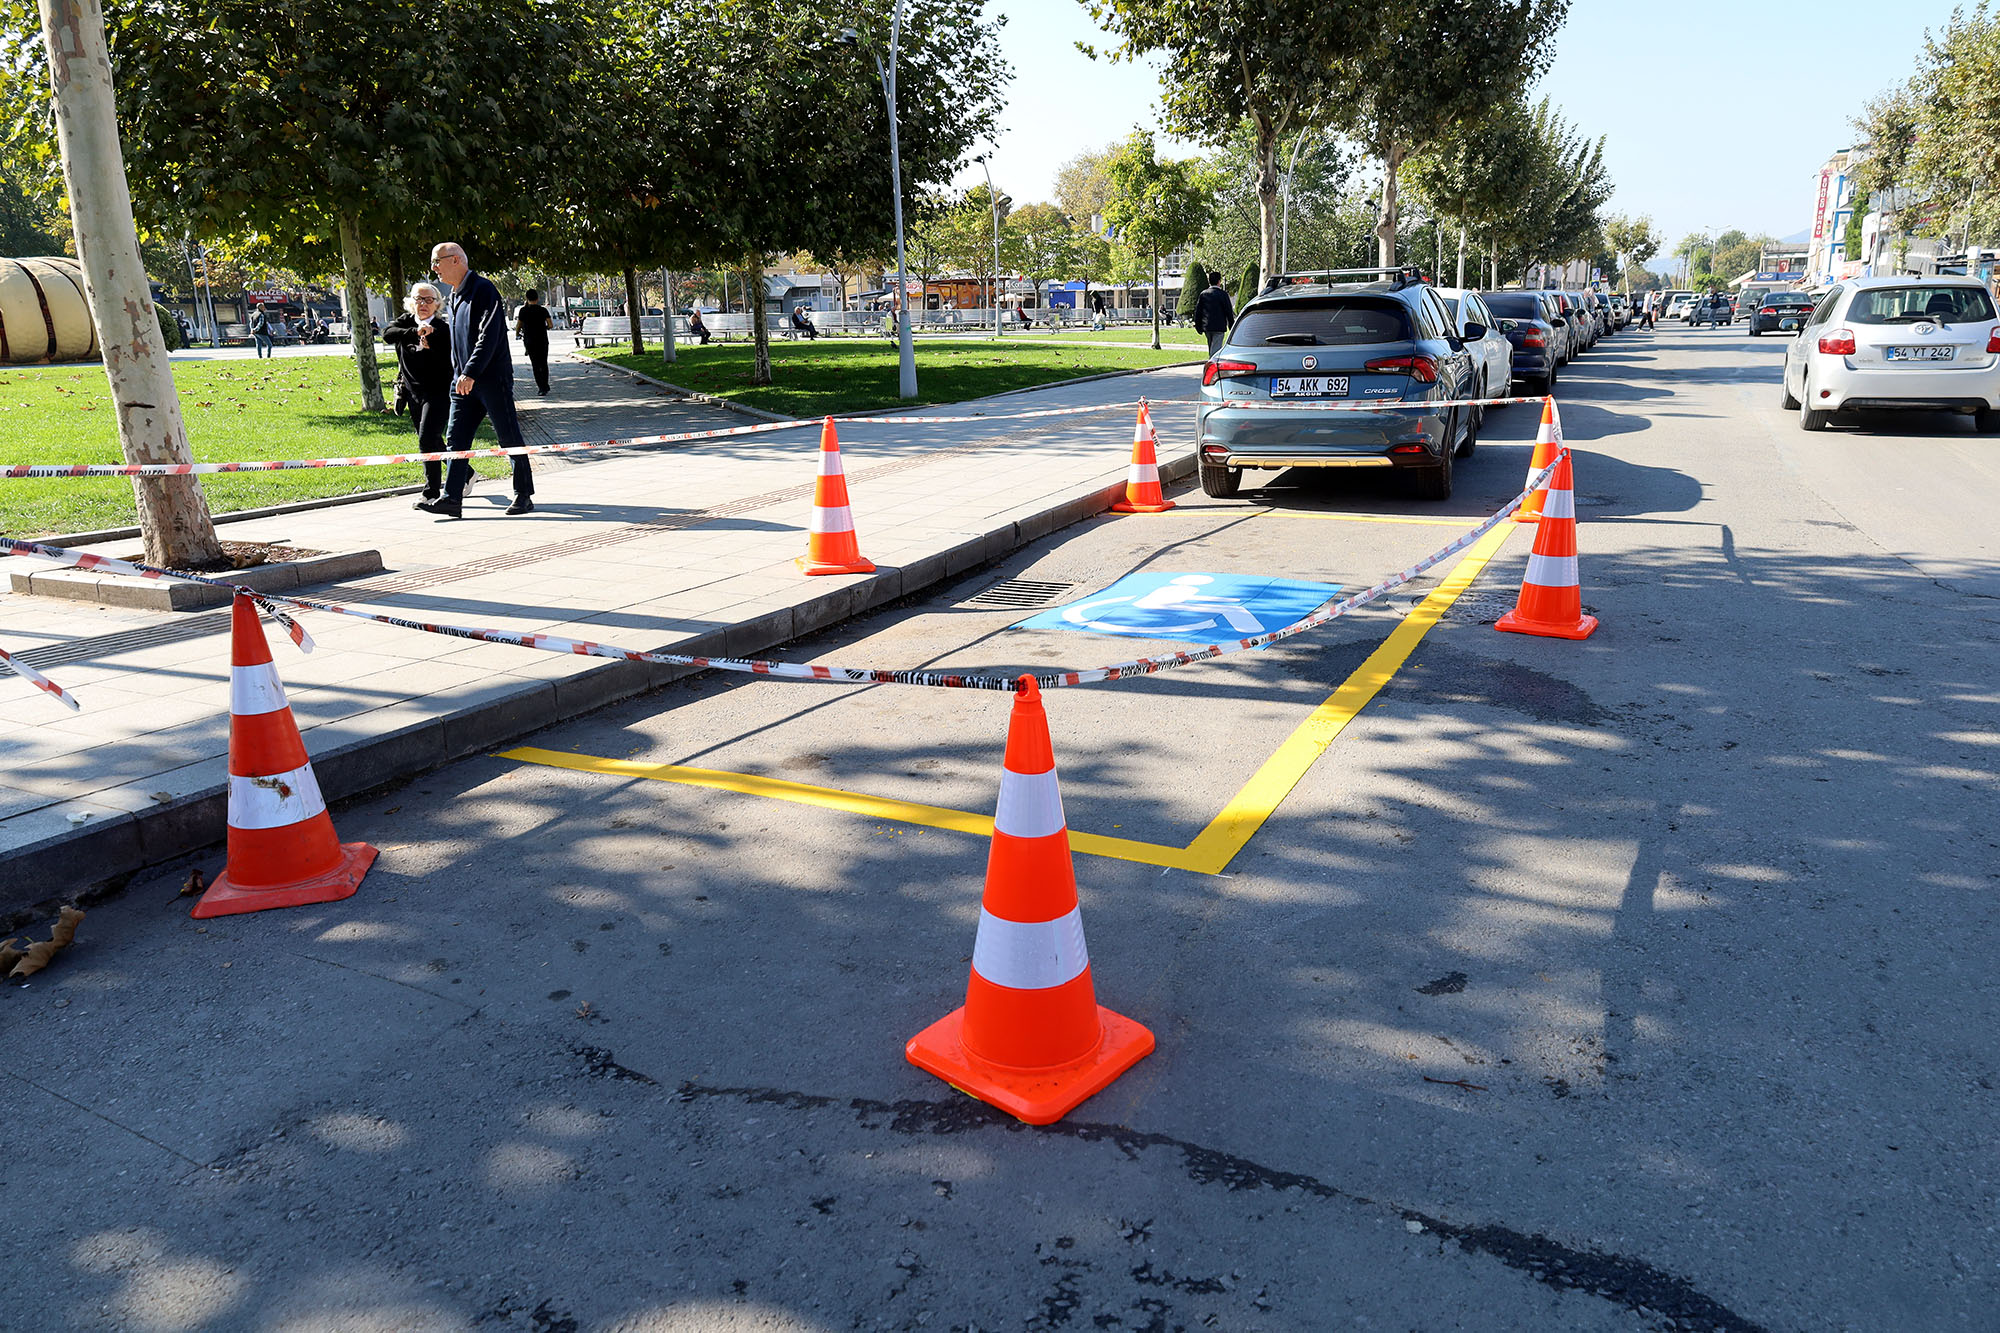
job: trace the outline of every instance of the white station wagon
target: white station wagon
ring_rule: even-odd
[[[1784,407],[1797,410],[1802,430],[1822,431],[1837,411],[1895,409],[1971,413],[1981,433],[2000,433],[2000,324],[1988,289],[1976,279],[1952,276],[1860,278],[1836,284],[1814,307],[1785,353]]]

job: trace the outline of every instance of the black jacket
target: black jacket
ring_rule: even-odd
[[[516,330],[524,343],[546,346],[553,321],[547,306],[539,304],[524,304],[517,312],[515,324]]]
[[[452,366],[455,376],[471,377],[475,382],[512,386],[513,373],[502,300],[495,286],[480,274],[468,270],[462,286],[454,290],[450,298]]]
[[[408,386],[410,393],[434,397],[448,392],[451,386],[453,366],[451,329],[442,315],[433,317],[427,347],[420,348],[417,321],[414,315],[406,313],[393,320],[382,333],[383,340],[395,349],[399,365],[399,379]]]
[[[1211,286],[1200,293],[1195,306],[1194,320],[1197,331],[1205,333],[1227,331],[1233,319],[1233,309],[1227,292],[1219,286]]]

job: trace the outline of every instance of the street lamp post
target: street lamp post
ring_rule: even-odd
[[[1004,336],[999,287],[1001,279],[1000,266],[1000,225],[997,196],[990,172],[989,154],[982,154],[974,159],[982,165],[989,188],[989,201],[992,216],[994,277],[992,290],[996,337]]]
[[[896,0],[893,14],[887,67],[873,47],[867,48],[877,68],[887,105],[897,266],[899,329],[899,397],[908,400],[918,396],[912,337],[912,323],[908,306],[908,290],[900,175],[899,137],[896,92],[896,70],[904,0]],[[842,30],[840,40],[849,45],[862,45],[858,33],[850,28]]]

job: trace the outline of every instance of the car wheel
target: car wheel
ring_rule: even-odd
[[[1782,398],[1782,405],[1784,409],[1789,411],[1799,409],[1801,405],[1799,400],[1790,392],[1788,377],[1781,376]]]
[[[1204,462],[1199,465],[1199,481],[1203,492],[1211,498],[1223,499],[1232,498],[1238,493],[1242,476],[1242,469],[1211,465]]]
[[[1436,463],[1426,467],[1408,469],[1408,483],[1415,498],[1426,500],[1447,500],[1451,497],[1453,486],[1453,451],[1447,448]]]
[[[1980,409],[1975,414],[1975,427],[1981,434],[1993,434],[2000,433],[2000,410],[1988,409]]]
[[[1802,380],[1801,392],[1805,399],[1798,406],[1800,429],[1809,432],[1819,432],[1825,429],[1832,415],[1830,411],[1816,410],[1810,406],[1810,382]]]
[[[1483,423],[1483,408],[1474,407],[1468,414],[1463,438],[1455,450],[1455,457],[1463,458],[1471,456],[1477,446],[1479,433]],[[1480,385],[1475,397],[1485,397],[1484,386]]]
[[[1754,337],[1759,336],[1759,330],[1753,320],[1750,324],[1747,331],[1749,336]]]

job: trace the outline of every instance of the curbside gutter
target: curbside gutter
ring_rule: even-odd
[[[88,902],[114,894],[139,873],[184,855],[221,846],[226,832],[227,778],[223,759],[202,761],[211,778],[178,795],[126,802],[140,808],[120,809],[85,796],[21,815],[37,835],[0,851],[0,932],[48,915],[61,902]],[[329,806],[356,797],[694,674],[697,668],[604,660],[595,666],[556,680],[516,680],[501,688],[475,682],[464,705],[391,731],[314,749],[314,732],[305,735],[316,777]],[[958,577],[1050,534],[1104,512],[1124,495],[1123,479],[1072,494],[1035,512],[905,564],[826,589],[800,603],[670,644],[669,651],[698,656],[752,656]],[[1162,481],[1180,481],[1195,472],[1195,454],[1190,450],[1160,459]]]

